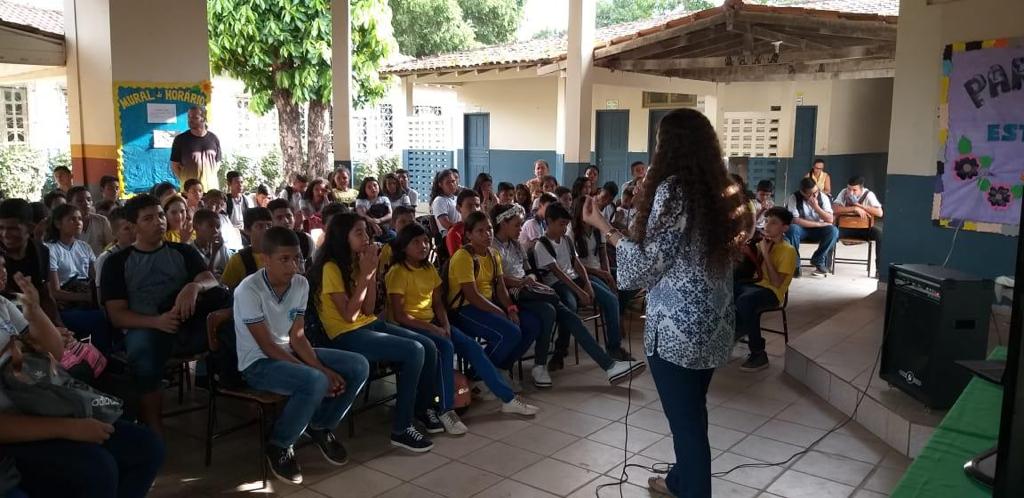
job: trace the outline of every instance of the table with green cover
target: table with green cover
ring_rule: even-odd
[[[991,497],[991,490],[966,474],[963,469],[964,464],[978,454],[993,447],[997,444],[1001,413],[1002,387],[975,376],[936,429],[919,456],[912,463],[891,495],[898,498],[920,497],[925,498],[954,498]],[[992,351],[989,359],[1006,359],[1006,350],[1002,346]]]

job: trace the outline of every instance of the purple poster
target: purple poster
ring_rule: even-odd
[[[937,188],[940,199],[938,214],[939,219],[972,222],[973,228],[988,231],[1005,231],[1003,227],[983,225],[1018,225],[1024,191],[1024,39],[1004,39],[954,44],[946,47],[943,57],[942,105],[940,109],[942,149]]]

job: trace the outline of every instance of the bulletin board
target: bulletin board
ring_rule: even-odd
[[[1024,196],[1024,63],[1024,38],[1014,38],[955,43],[946,46],[943,52],[939,115],[939,154],[932,217],[938,225],[968,230],[1017,235],[1020,221],[1021,203]]]
[[[115,142],[118,164],[117,175],[125,195],[148,191],[154,184],[167,181],[179,187],[177,179],[170,168],[170,150],[175,135],[188,130],[188,109],[194,106],[208,107],[212,88],[209,81],[189,83],[115,82],[113,89],[115,109]]]

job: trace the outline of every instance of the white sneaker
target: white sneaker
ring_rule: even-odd
[[[502,374],[504,379],[509,387],[516,393],[521,393],[523,389],[521,384],[513,378],[510,372],[504,371]]]
[[[510,401],[502,404],[500,412],[504,413],[515,414],[527,416],[531,416],[536,415],[539,411],[538,407],[528,404],[521,397],[517,396]]]
[[[462,422],[457,414],[454,410],[450,410],[440,415],[440,420],[443,425],[446,432],[453,435],[462,435],[468,432],[467,426]]]
[[[641,373],[645,370],[646,366],[643,362],[637,361],[630,362],[624,361],[617,361],[606,371],[609,382],[614,385],[618,384],[632,377]]]
[[[535,365],[531,372],[534,384],[537,388],[550,388],[552,384],[551,378],[546,365]]]
[[[497,397],[487,386],[483,381],[476,381],[473,385],[472,392],[472,396],[483,401],[488,401],[497,399]]]

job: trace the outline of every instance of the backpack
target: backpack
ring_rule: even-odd
[[[323,323],[320,318],[316,306],[317,302],[315,293],[310,292],[304,317],[304,332],[312,347],[328,347],[330,340],[326,333]]]
[[[305,232],[294,230],[299,241],[300,252],[302,256],[305,261],[310,261],[310,237]]]
[[[238,368],[237,351],[236,344],[237,338],[234,328],[234,320],[226,320],[222,326],[217,329],[216,333],[220,347],[215,351],[211,351],[207,358],[207,366],[209,374],[215,376],[219,385],[226,388],[240,388],[245,386],[244,378]]]
[[[246,276],[250,275],[256,272],[259,268],[255,259],[252,246],[241,249],[238,253],[244,266]]]
[[[443,263],[440,274],[442,277],[441,289],[444,296],[448,296],[450,291],[449,266],[451,259],[449,259]],[[456,310],[464,305],[466,301],[463,291],[460,289],[452,300],[446,302],[446,307],[450,310]],[[495,274],[492,281],[492,289],[497,292],[498,282],[497,265],[493,250],[494,249],[488,248],[488,256],[491,262],[492,268]],[[480,264],[477,258],[471,254],[473,263],[473,270],[474,280],[478,277],[481,269]]]

